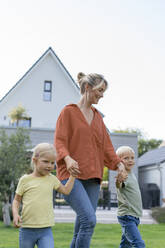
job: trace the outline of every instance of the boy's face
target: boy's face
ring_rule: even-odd
[[[125,166],[126,171],[129,172],[130,172],[133,167],[135,163],[135,156],[133,152],[131,151],[126,151],[128,152],[124,152],[120,157]]]

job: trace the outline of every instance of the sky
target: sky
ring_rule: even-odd
[[[109,87],[104,96],[100,101],[97,107],[105,115],[104,122],[110,130],[131,128],[132,129],[140,129],[148,139],[152,138],[165,140],[165,31],[165,0],[34,0],[6,0],[0,2],[0,69],[1,67],[0,100],[12,87],[48,48],[52,47],[55,52],[64,65],[75,80],[78,72],[90,73],[93,72],[99,73],[105,76],[109,83]]]

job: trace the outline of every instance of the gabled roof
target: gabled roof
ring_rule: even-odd
[[[147,152],[138,159],[138,165],[139,167],[143,166],[152,165],[164,162],[165,160],[165,146],[163,146],[158,148]]]
[[[0,103],[4,100],[17,85],[21,83],[24,78],[38,65],[41,60],[49,54],[51,54],[58,62],[64,71],[69,77],[73,83],[77,90],[79,90],[79,87],[78,86],[68,71],[58,57],[54,51],[50,46],[44,53],[30,68],[21,78],[5,95],[0,101]]]

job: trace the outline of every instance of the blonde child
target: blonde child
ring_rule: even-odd
[[[142,215],[142,204],[141,195],[138,183],[136,178],[132,170],[135,164],[135,155],[134,151],[131,147],[127,146],[122,146],[117,149],[116,153],[120,158],[123,163],[124,163],[126,171],[128,172],[128,176],[126,180],[122,182],[117,178],[116,182],[118,202],[118,220],[122,228],[122,235],[121,242],[119,247],[122,248],[129,248],[133,247],[138,248],[144,248],[145,244],[141,237],[138,227],[140,221],[139,217],[143,216]]]
[[[54,242],[51,228],[54,224],[53,199],[53,189],[57,190],[57,191],[66,195],[70,193],[74,184],[75,177],[70,176],[68,181],[65,186],[51,173],[54,169],[54,167],[56,156],[55,149],[53,145],[46,143],[42,143],[37,145],[34,149],[32,157],[33,172],[31,174],[22,176],[19,181],[16,191],[15,197],[12,206],[13,218],[13,222],[15,227],[20,227],[19,238],[19,248],[34,248],[36,243],[38,248],[54,248]],[[22,201],[22,213],[20,218],[19,209]]]

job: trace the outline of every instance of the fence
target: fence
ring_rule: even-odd
[[[117,207],[117,195],[115,193],[111,193],[108,189],[101,189],[100,191],[98,203],[98,207],[100,207],[104,209],[108,208],[106,209],[110,210],[111,208],[112,207]],[[53,199],[53,206],[59,208],[62,206],[68,206],[68,204],[65,200],[62,194],[55,191],[54,190]]]

